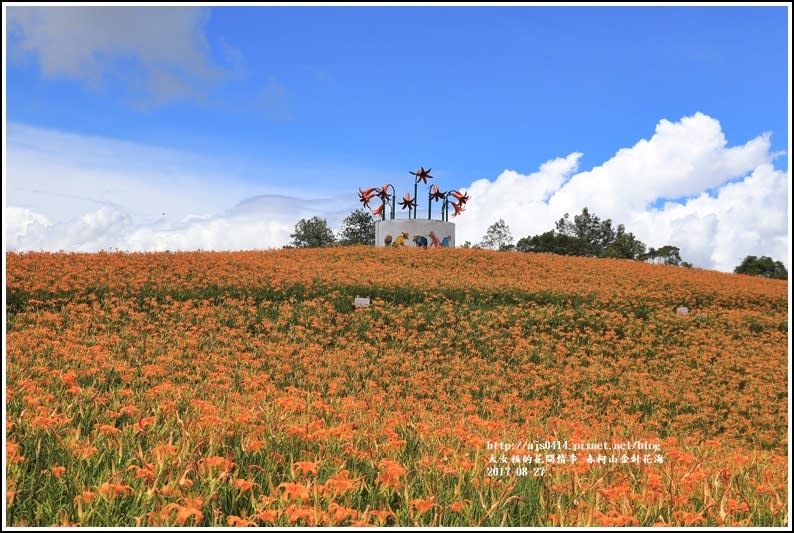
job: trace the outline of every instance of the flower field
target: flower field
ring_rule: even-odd
[[[257,252],[7,254],[6,363],[6,514],[8,526],[157,526],[380,525],[429,526],[788,525],[787,282],[627,261],[461,249],[429,250],[355,247]],[[353,307],[355,296],[371,297],[370,307]]]

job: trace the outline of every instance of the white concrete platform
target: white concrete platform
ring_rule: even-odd
[[[376,246],[380,247],[389,246],[430,247],[448,247],[453,248],[455,244],[455,224],[448,221],[420,219],[395,219],[393,220],[382,220],[376,222]]]

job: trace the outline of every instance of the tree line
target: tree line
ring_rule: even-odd
[[[668,245],[658,248],[648,247],[621,224],[614,226],[611,219],[602,220],[585,207],[580,214],[572,217],[567,213],[555,223],[555,228],[538,235],[524,237],[513,246],[509,228],[502,219],[493,224],[477,247],[502,250],[515,250],[521,252],[552,253],[563,255],[631,259],[691,268],[691,264],[681,259],[679,247]]]
[[[298,221],[290,237],[292,241],[286,248],[307,248],[356,245],[375,245],[375,224],[376,220],[367,210],[357,209],[349,214],[344,220],[342,227],[337,236],[333,233],[325,219],[316,216]]]
[[[464,249],[468,247],[508,251],[546,253],[575,256],[628,259],[691,268],[691,264],[681,258],[680,249],[670,243],[658,248],[648,247],[622,224],[614,225],[611,219],[601,219],[585,207],[582,212],[572,218],[567,213],[555,223],[555,228],[540,234],[523,237],[515,244],[509,227],[502,218],[490,226],[480,242],[474,245],[467,240],[463,245]],[[328,226],[326,220],[315,216],[309,219],[301,219],[296,225],[289,248],[301,248],[375,244],[375,218],[365,209],[357,209],[345,218],[337,236]],[[768,257],[748,256],[734,269],[735,273],[782,279],[788,279],[787,270],[781,262]]]

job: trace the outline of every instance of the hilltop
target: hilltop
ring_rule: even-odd
[[[475,250],[376,249],[348,248],[238,252],[54,254],[7,254],[7,374],[12,499],[10,524],[48,525],[56,516],[41,509],[60,509],[67,522],[101,525],[120,511],[149,525],[179,523],[222,525],[240,520],[258,524],[545,525],[694,524],[775,525],[785,524],[787,431],[787,282],[631,261]],[[43,464],[62,466],[77,476],[65,485],[54,477],[43,492],[32,492],[31,480]],[[115,494],[93,513],[62,505],[87,492]],[[595,443],[647,443],[647,448],[596,450]],[[168,485],[174,500],[138,496]],[[371,307],[354,308],[354,296],[370,296]],[[546,442],[566,458],[548,462]],[[688,316],[676,314],[677,306],[688,306]],[[36,442],[47,443],[36,457]],[[574,444],[580,455],[571,465]]]

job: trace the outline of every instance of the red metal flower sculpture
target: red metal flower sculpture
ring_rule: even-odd
[[[440,200],[444,198],[445,193],[439,190],[439,185],[433,184],[430,189],[428,203],[428,220],[432,219],[432,202]]]
[[[408,172],[415,176],[415,181],[417,184],[421,181],[426,184],[428,179],[432,179],[434,177],[430,175],[431,168],[425,170],[421,165],[420,169],[415,172]]]
[[[430,190],[430,194],[429,195],[431,200],[437,201],[444,198],[444,193],[440,191],[438,185],[434,184],[431,188]]]
[[[359,200],[362,202],[363,206],[369,208],[369,201],[377,195],[378,189],[373,187],[365,190],[359,189]]]
[[[400,204],[404,210],[406,208],[413,209],[417,203],[411,198],[410,193],[406,193],[403,199],[400,203]]]
[[[454,190],[455,191],[450,191],[450,194],[456,198],[459,202],[461,205],[465,205],[469,198],[468,194],[462,194],[458,191]]]
[[[388,188],[392,186],[386,182],[380,189],[377,189],[377,193],[380,198],[384,203],[388,201],[391,197],[391,194],[388,193]]]
[[[359,188],[359,199],[366,208],[370,208],[374,215],[379,216],[382,220],[386,220],[386,205],[391,200],[391,219],[395,219],[396,199],[396,191],[391,184],[386,183],[381,188],[373,187],[366,189]],[[449,217],[448,213],[450,202],[454,208],[454,216],[458,215],[464,211],[465,205],[469,198],[468,194],[463,194],[456,190],[445,192],[441,191],[438,185],[434,184],[429,188],[428,205],[428,220],[432,219],[432,201],[443,200],[441,220],[448,221]],[[434,178],[430,173],[432,169],[420,166],[418,170],[408,172],[415,177],[413,198],[408,192],[400,202],[402,209],[409,208],[409,218],[416,219],[418,210],[418,183],[421,182],[426,184],[428,180]],[[377,197],[383,202],[377,208],[371,208],[368,202]],[[456,199],[457,203],[450,201],[450,195]]]

